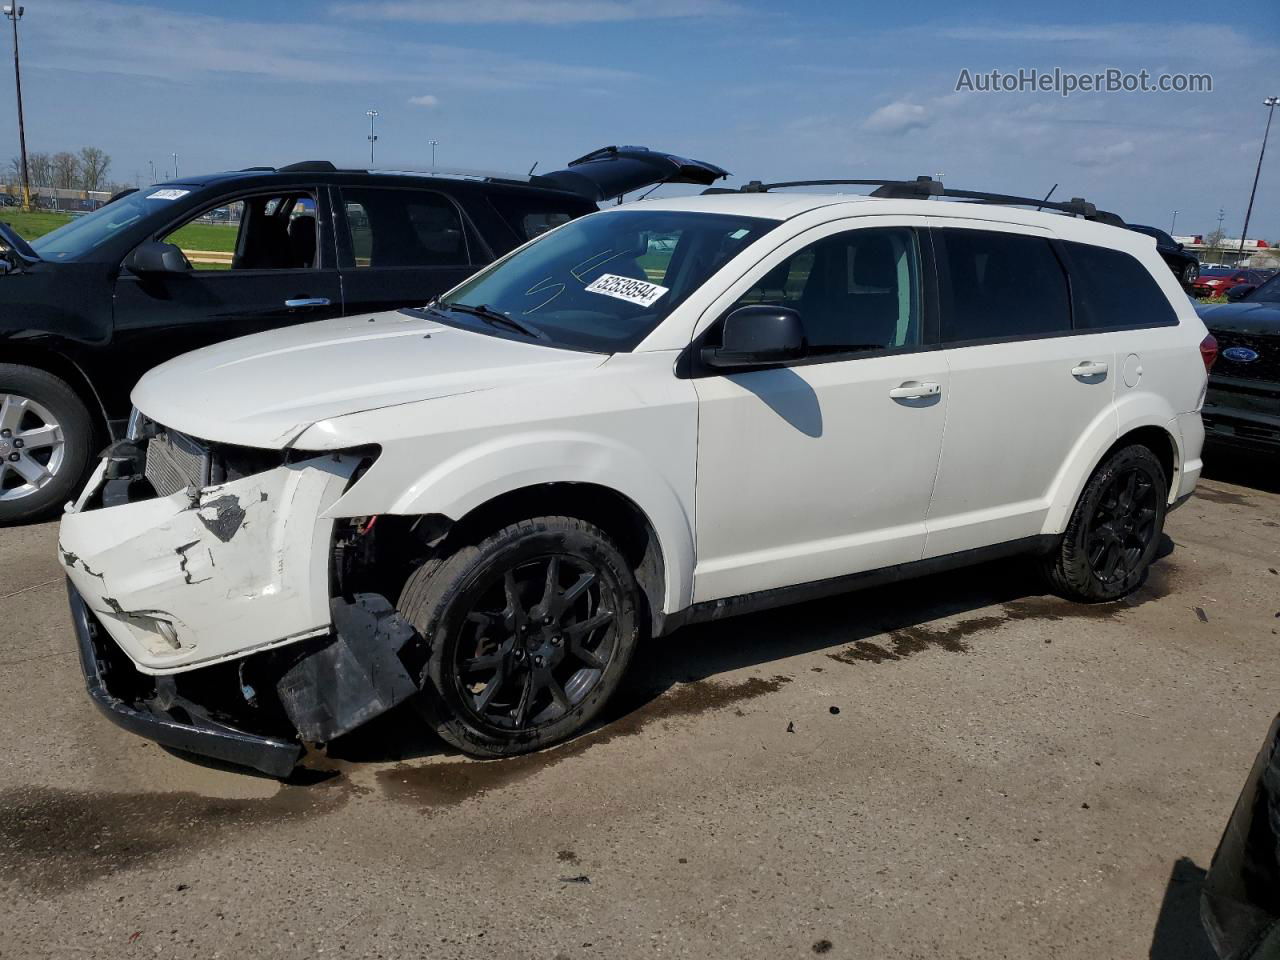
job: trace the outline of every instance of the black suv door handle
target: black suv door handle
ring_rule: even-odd
[[[320,307],[330,305],[330,299],[323,297],[313,297],[311,298],[304,298],[288,299],[284,301],[284,305],[289,308],[299,308]]]

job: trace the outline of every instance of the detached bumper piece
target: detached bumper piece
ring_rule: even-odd
[[[141,703],[127,696],[126,688],[142,678],[102,629],[74,586],[68,581],[70,607],[88,694],[106,717],[125,730],[169,747],[255,769],[271,776],[283,778],[291,773],[302,753],[301,743],[251,733],[226,725],[204,713],[202,709],[165,690],[167,678],[157,678],[157,696]],[[180,720],[169,711],[178,706],[189,720]]]
[[[420,690],[403,663],[402,656],[411,653],[410,643],[418,635],[412,625],[402,618],[385,597],[375,594],[356,594],[353,604],[338,598],[330,601],[335,638],[331,644],[299,661],[277,682],[277,693],[283,708],[305,741],[328,742],[394,707]]]

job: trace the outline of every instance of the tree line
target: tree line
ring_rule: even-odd
[[[44,187],[92,191],[110,191],[116,186],[107,179],[111,161],[110,156],[103,150],[92,146],[82,148],[77,154],[65,151],[51,154],[40,152],[28,153],[28,170],[31,188]],[[11,160],[7,178],[10,183],[21,184],[22,180],[21,158],[15,156]]]

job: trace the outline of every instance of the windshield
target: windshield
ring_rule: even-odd
[[[1262,285],[1247,295],[1245,299],[1251,302],[1263,302],[1280,303],[1280,273],[1273,276]]]
[[[458,287],[437,307],[448,310],[451,304],[486,310],[450,311],[450,319],[491,332],[500,328],[509,333],[521,325],[540,340],[559,346],[599,352],[631,351],[692,292],[741,250],[777,225],[777,221],[718,214],[657,211],[613,211],[580,218],[550,233]],[[514,324],[486,322],[485,312],[509,318]]]
[[[167,202],[187,194],[191,190],[184,188],[147,189],[132,193],[104,206],[93,212],[79,217],[33,241],[31,245],[41,258],[47,261],[75,260],[157,210]]]

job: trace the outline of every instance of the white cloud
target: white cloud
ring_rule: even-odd
[[[434,95],[427,94],[425,95],[413,96],[407,100],[410,105],[433,108],[439,105],[439,99]]]
[[[1136,149],[1134,144],[1130,139],[1114,143],[1082,147],[1076,150],[1073,159],[1077,165],[1088,167],[1103,167],[1112,165],[1134,153]]]
[[[902,101],[897,101],[879,108],[870,114],[862,124],[863,129],[871,132],[895,135],[902,135],[914,129],[921,129],[930,125],[932,119],[923,105]]]
[[[373,0],[351,4],[334,4],[330,9],[334,15],[349,18],[353,15],[388,20],[460,24],[525,23],[540,24],[591,23],[733,15],[740,10],[731,0]]]
[[[40,49],[39,66],[88,73],[102,72],[129,76],[195,79],[201,75],[232,74],[258,76],[282,82],[415,85],[430,88],[497,90],[557,88],[567,85],[594,88],[636,79],[632,73],[613,67],[580,66],[406,39],[392,41],[345,26],[304,23],[286,24],[234,20],[215,15],[169,11],[155,6],[137,6],[103,0],[61,0],[24,25],[33,47]],[[282,34],[290,38],[289,44],[280,44]]]

